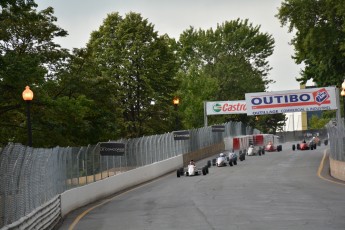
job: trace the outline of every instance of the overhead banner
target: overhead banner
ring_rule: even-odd
[[[240,100],[242,101],[220,101],[206,102],[206,115],[215,115],[234,114],[245,114],[247,113],[246,102],[245,100]]]
[[[312,88],[296,90],[282,91],[272,92],[250,93],[245,94],[247,109],[247,115],[258,115],[273,114],[282,113],[305,112],[311,111],[330,110],[337,110],[336,102],[335,87],[325,87],[323,88]]]

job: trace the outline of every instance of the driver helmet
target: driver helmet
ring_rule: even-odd
[[[224,153],[220,153],[220,157],[224,157]]]

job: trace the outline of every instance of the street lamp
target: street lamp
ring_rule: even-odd
[[[343,98],[343,102],[344,116],[344,120],[345,118],[345,78],[344,81],[342,84],[342,88],[341,95]]]
[[[31,127],[30,110],[30,102],[32,101],[33,97],[33,92],[31,91],[29,86],[26,86],[25,89],[22,94],[23,100],[27,102],[27,121],[28,139],[28,146],[32,147],[32,132]]]
[[[175,125],[177,131],[179,127],[179,123],[178,114],[177,114],[179,102],[180,102],[178,97],[175,96],[173,100],[173,102],[176,114],[176,118]]]

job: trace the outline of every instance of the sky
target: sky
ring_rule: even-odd
[[[206,30],[212,28],[216,28],[217,24],[222,24],[223,22],[239,19],[247,19],[255,26],[261,26],[260,32],[271,34],[275,41],[275,47],[273,55],[269,59],[269,64],[273,68],[270,72],[269,78],[276,82],[270,85],[267,91],[282,91],[299,89],[299,84],[295,79],[299,76],[302,66],[298,66],[291,57],[294,53],[293,46],[289,45],[293,35],[288,32],[288,27],[281,27],[279,20],[275,17],[281,4],[282,0],[96,0],[35,0],[38,5],[38,11],[50,6],[54,8],[54,14],[57,18],[56,24],[68,31],[69,35],[67,37],[55,40],[63,47],[68,49],[85,47],[90,37],[92,31],[98,30],[109,13],[117,12],[123,17],[130,12],[140,13],[143,18],[153,25],[155,30],[161,35],[166,34],[178,40],[181,33],[192,26],[196,29]]]

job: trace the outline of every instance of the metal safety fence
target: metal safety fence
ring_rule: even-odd
[[[82,186],[135,168],[147,165],[213,145],[222,142],[225,137],[242,135],[255,134],[260,132],[238,122],[231,122],[224,124],[225,132],[212,132],[212,127],[207,127],[189,130],[190,136],[188,140],[174,140],[174,133],[169,133],[138,138],[117,140],[116,142],[120,142],[125,144],[125,154],[122,156],[101,156],[99,152],[100,144],[81,147],[32,148],[20,144],[10,143],[0,150],[0,228],[10,224],[29,214],[35,209],[41,206],[63,192],[78,186]]]
[[[327,125],[327,129],[329,137],[330,153],[331,158],[335,160],[341,161],[345,161],[345,132],[344,121],[340,118],[337,122],[333,121],[329,122]]]

